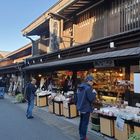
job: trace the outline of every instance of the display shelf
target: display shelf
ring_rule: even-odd
[[[63,105],[63,115],[68,118],[73,118],[77,117],[77,112],[76,105],[73,103],[68,103],[67,105]]]
[[[38,107],[42,107],[47,106],[48,102],[47,97],[47,95],[42,95],[44,96],[37,96],[37,105]]]
[[[62,116],[63,114],[63,102],[61,101],[54,101],[54,113],[57,115]]]
[[[123,131],[118,129],[118,128],[115,127],[115,139],[120,140],[128,140],[128,138],[131,133],[131,127],[133,126],[128,125],[130,124],[124,123],[124,126]],[[116,122],[115,120],[114,124]]]
[[[140,134],[140,123],[138,122],[133,122],[131,121],[130,125],[134,127],[134,132]]]
[[[114,118],[106,116],[101,115],[100,118],[100,132],[110,137],[114,137],[115,134],[114,129]]]

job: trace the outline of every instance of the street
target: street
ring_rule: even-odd
[[[37,117],[36,117],[33,119],[26,119],[25,114],[19,107],[9,102],[6,99],[2,100],[1,98],[0,103],[0,139],[3,140],[57,140],[73,140],[71,139],[73,138],[69,137],[57,128],[53,127],[55,126],[50,126],[44,123],[43,122],[42,120]]]

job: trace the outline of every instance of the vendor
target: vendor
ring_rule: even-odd
[[[69,91],[69,87],[70,77],[68,75],[64,82],[63,87],[63,91],[64,93]]]
[[[48,90],[50,91],[54,91],[52,90],[56,88],[55,83],[53,80],[50,80],[50,82],[48,86]]]

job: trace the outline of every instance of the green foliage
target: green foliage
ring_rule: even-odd
[[[140,134],[134,133],[131,135],[130,136],[128,140],[140,140]]]
[[[23,94],[19,93],[21,94],[16,95],[16,98],[17,102],[22,103],[24,99]]]

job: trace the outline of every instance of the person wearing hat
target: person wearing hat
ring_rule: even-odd
[[[80,113],[80,117],[79,130],[80,140],[87,140],[87,137],[86,137],[89,121],[90,114],[93,110],[92,102],[93,104],[93,102],[96,98],[96,93],[93,89],[92,87],[94,78],[92,77],[94,76],[88,75],[85,80],[85,82],[79,85],[77,89],[77,95],[76,104],[77,108]]]

